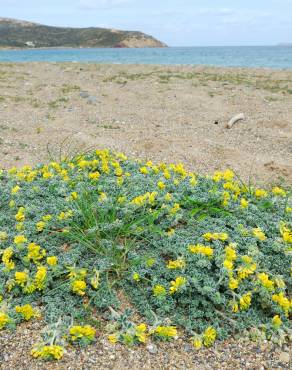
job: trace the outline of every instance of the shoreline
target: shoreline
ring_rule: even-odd
[[[37,61],[39,60],[31,61],[4,61],[0,60],[0,67],[5,64],[20,65],[31,65],[41,64],[39,65],[51,64],[55,65],[72,64],[74,65],[79,64],[84,66],[89,65],[94,65],[107,67],[114,66],[118,66],[147,68],[149,67],[158,68],[160,67],[165,69],[169,68],[198,69],[212,69],[222,71],[226,70],[226,72],[230,71],[231,72],[263,72],[279,73],[292,72],[292,67],[290,68],[257,67],[239,66],[212,65],[210,64],[172,64],[150,63],[125,63],[119,62],[115,63],[111,62],[87,61]]]

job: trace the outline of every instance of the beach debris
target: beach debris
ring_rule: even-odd
[[[231,118],[226,127],[229,129],[233,127],[233,125],[239,121],[244,120],[245,120],[245,114],[243,113],[239,113],[241,114],[238,114]]]

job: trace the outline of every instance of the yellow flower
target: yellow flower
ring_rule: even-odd
[[[246,278],[250,275],[251,275],[255,272],[257,267],[256,263],[254,263],[251,257],[245,255],[241,257],[242,261],[245,263],[245,266],[242,266],[238,268],[238,277],[241,281],[242,280]]]
[[[275,195],[281,196],[285,197],[287,194],[285,190],[279,187],[275,187],[272,189],[272,193]]]
[[[32,318],[35,317],[39,316],[38,312],[34,310],[32,306],[29,304],[25,304],[27,305],[20,306],[16,306],[15,309],[16,312],[22,315],[25,320],[28,321]]]
[[[197,185],[197,181],[195,175],[191,175],[193,176],[190,176],[190,180],[189,181],[190,185],[194,187],[195,186]]]
[[[253,235],[258,239],[261,241],[267,240],[266,239],[266,237],[263,231],[259,228],[254,228],[253,231]]]
[[[35,263],[39,262],[42,258],[46,256],[46,252],[45,249],[41,249],[41,247],[35,243],[29,243],[28,248],[27,246],[28,251],[27,258],[28,260],[32,260]]]
[[[233,171],[229,169],[226,169],[223,173],[223,179],[226,181],[231,181],[234,177],[235,175]]]
[[[25,209],[24,207],[20,207],[18,210],[17,214],[15,216],[15,220],[21,222],[23,222],[25,219]]]
[[[247,310],[249,307],[251,303],[251,300],[252,296],[251,292],[249,292],[245,294],[240,298],[239,302],[240,306],[241,311],[242,310]]]
[[[171,177],[171,176],[170,172],[166,169],[163,174],[163,175],[165,178],[166,179],[170,179]]]
[[[137,325],[135,329],[136,329],[135,335],[137,338],[139,342],[144,343],[146,342],[147,336],[146,332],[147,328],[146,324],[142,323],[142,324]]]
[[[60,360],[63,356],[64,352],[64,348],[60,346],[56,345],[46,345],[44,346],[32,349],[31,354],[34,358],[41,358],[47,360],[53,359]]]
[[[88,174],[89,179],[96,180],[100,177],[100,173],[97,171],[95,172],[89,173],[89,176]]]
[[[70,210],[66,212],[62,211],[57,217],[58,220],[66,220],[73,216],[73,212],[74,211]]]
[[[284,241],[284,242],[288,243],[292,243],[292,230],[288,228],[285,224],[286,223],[281,222],[280,225],[280,232]]]
[[[77,294],[81,296],[85,295],[85,291],[87,286],[85,281],[81,280],[75,280],[74,282],[73,280],[71,287],[72,285],[72,291]]]
[[[213,176],[213,180],[214,182],[218,182],[222,180],[223,176],[223,173],[219,171],[215,171],[214,175]]]
[[[249,203],[245,198],[241,198],[240,202],[241,206],[241,208],[246,209],[247,208]]]
[[[133,273],[132,277],[134,281],[139,282],[140,280],[140,275],[137,273]]]
[[[194,337],[193,340],[193,344],[194,348],[198,350],[199,349],[202,347],[202,341],[200,337]]]
[[[230,191],[236,195],[238,197],[241,191],[239,185],[235,182],[227,181],[229,182],[227,182],[223,184],[223,188]]]
[[[239,308],[238,303],[233,301],[231,303],[231,309],[233,313],[234,313],[238,312]]]
[[[167,268],[169,269],[173,269],[184,268],[185,266],[185,261],[182,259],[177,259],[179,260],[170,261],[172,260],[168,261]]]
[[[12,188],[11,193],[13,195],[19,192],[20,190],[20,186],[16,185],[16,186]]]
[[[45,288],[45,284],[47,275],[47,268],[43,266],[39,266],[35,275],[35,283],[36,289],[41,290]]]
[[[154,286],[153,290],[153,294],[157,297],[162,297],[166,295],[166,289],[161,285],[158,284]]]
[[[179,210],[180,209],[180,205],[177,203],[176,202],[170,210],[169,209],[169,214],[171,215],[175,215]]]
[[[83,339],[84,338],[90,342],[95,340],[96,331],[93,327],[89,325],[84,325],[86,326],[73,326],[69,329],[69,333],[72,341],[75,341],[79,339]]]
[[[205,233],[203,236],[205,240],[209,241],[216,240],[226,241],[228,238],[229,237],[227,233],[212,233],[208,232],[210,233]]]
[[[172,200],[172,195],[169,193],[167,193],[164,197],[165,201],[169,202],[170,201]]]
[[[170,290],[170,294],[173,294],[178,291],[184,286],[185,286],[186,282],[186,278],[180,276],[175,279],[175,280],[170,282],[171,288],[170,286],[169,292]]]
[[[47,222],[51,220],[52,218],[52,216],[50,215],[44,215],[42,218],[43,221]]]
[[[110,342],[110,343],[114,344],[118,342],[118,336],[115,334],[110,334],[112,335],[108,335],[108,339]]]
[[[46,171],[42,173],[44,174],[41,176],[45,179],[49,179],[53,177],[54,176],[53,173],[49,172],[50,171]]]
[[[154,258],[148,258],[146,261],[146,263],[147,267],[151,267],[156,263],[156,259]]]
[[[261,284],[263,286],[267,289],[270,290],[274,290],[274,282],[268,278],[270,277],[265,273],[259,273],[257,276],[257,277]]]
[[[278,304],[284,312],[284,313],[287,317],[289,314],[289,312],[292,306],[292,302],[290,302],[288,298],[284,296],[284,293],[282,292],[278,293],[280,294],[275,294],[272,296],[272,300]]]
[[[17,245],[22,244],[26,242],[27,242],[27,240],[25,236],[21,235],[18,235],[14,237],[14,243]]]
[[[273,323],[274,328],[278,329],[282,324],[282,321],[280,317],[278,316],[280,315],[275,315],[272,320],[272,325]]]
[[[233,290],[237,289],[239,285],[239,281],[238,280],[231,277],[230,276],[229,283],[229,287],[232,291]]]
[[[11,259],[13,255],[13,251],[12,247],[11,247],[4,249],[2,256],[2,261],[4,264],[7,270],[9,271],[15,268],[15,264]]]
[[[24,271],[20,272],[15,272],[15,280],[18,285],[23,286],[24,286],[24,285],[28,280],[28,274]]]
[[[58,261],[58,258],[55,256],[49,256],[51,257],[47,257],[47,264],[51,266],[53,266],[57,265]]]
[[[123,174],[123,169],[119,167],[117,169],[116,167],[115,174],[117,177],[121,177]]]
[[[43,221],[39,221],[36,225],[37,232],[38,231],[40,232],[43,231],[46,225],[47,224]]]
[[[203,342],[206,347],[210,347],[215,342],[217,334],[215,329],[211,327],[208,327],[203,334]]]
[[[158,326],[154,331],[156,335],[164,339],[169,339],[177,336],[177,329],[173,326]]]
[[[226,259],[223,261],[223,266],[228,270],[232,270],[233,268],[233,262]]]
[[[10,320],[9,316],[5,313],[0,311],[0,329],[3,329],[10,321]]]
[[[164,182],[160,181],[157,183],[158,188],[162,190],[165,189],[166,186],[165,186]]]
[[[233,243],[232,242],[229,246],[225,247],[225,252],[226,260],[231,261],[231,262],[235,260],[236,260],[237,256],[236,254],[236,250],[233,248],[237,245]]]
[[[264,198],[268,196],[268,193],[263,189],[256,189],[255,192],[255,196],[258,198]]]
[[[205,246],[201,244],[196,244],[198,245],[189,245],[188,248],[191,253],[197,254],[201,254],[206,256],[210,258],[213,256],[214,250],[209,246]]]
[[[145,175],[148,174],[148,169],[145,167],[141,167],[140,170],[141,173]]]

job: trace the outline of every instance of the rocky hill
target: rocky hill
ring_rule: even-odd
[[[158,40],[149,35],[136,31],[126,31],[93,27],[85,28],[55,27],[38,24],[24,21],[5,18],[0,18],[0,48],[30,48],[63,47],[131,47],[137,48],[148,47],[166,47],[166,45]]]

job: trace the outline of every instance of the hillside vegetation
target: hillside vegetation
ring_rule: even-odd
[[[33,23],[4,18],[0,18],[0,47],[16,48],[33,47],[165,47],[166,45],[150,36],[141,32],[131,31],[125,31],[93,27],[87,28],[54,27]]]

